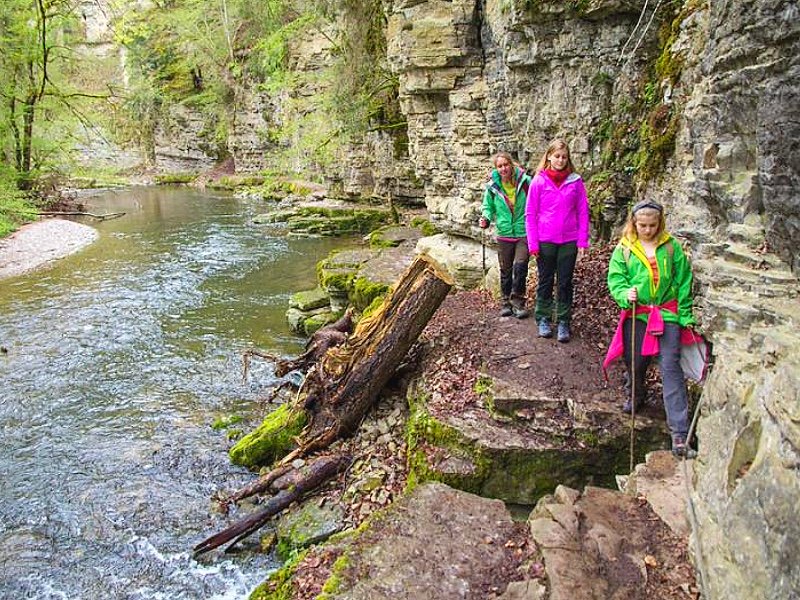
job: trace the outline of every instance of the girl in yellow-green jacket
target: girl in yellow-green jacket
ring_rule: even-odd
[[[622,409],[628,413],[643,405],[646,397],[645,376],[648,365],[653,356],[658,356],[663,381],[663,401],[672,438],[672,448],[675,455],[686,456],[691,453],[686,439],[688,431],[688,402],[683,372],[680,363],[681,329],[693,326],[695,321],[692,312],[692,277],[691,266],[681,246],[665,229],[664,207],[653,201],[641,201],[634,206],[621,239],[611,256],[608,275],[608,287],[615,301],[627,313],[615,340],[620,342],[628,371],[626,385],[629,395]],[[633,373],[631,373],[631,329],[633,312],[636,318]],[[610,351],[605,363],[613,359]],[[631,384],[635,392],[631,398]]]

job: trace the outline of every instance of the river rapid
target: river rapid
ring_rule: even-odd
[[[228,462],[226,433],[210,428],[215,418],[238,414],[245,418],[244,429],[258,422],[270,408],[262,401],[276,382],[270,364],[255,361],[247,383],[242,380],[241,351],[253,347],[284,355],[298,354],[304,341],[290,333],[284,315],[291,293],[315,286],[314,264],[335,248],[353,244],[348,240],[291,239],[280,227],[253,226],[249,218],[265,209],[263,203],[205,194],[186,189],[135,188],[88,197],[91,213],[127,212],[122,218],[91,224],[100,231],[98,242],[44,270],[0,282],[0,598],[75,599],[244,599],[275,565],[271,557],[252,550],[257,538],[240,552],[191,559],[192,546],[231,521],[213,512],[210,498],[217,489],[236,489],[254,476]]]

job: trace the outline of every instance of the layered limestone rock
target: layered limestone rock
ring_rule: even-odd
[[[653,8],[641,13],[646,2],[592,2],[580,13],[564,3],[536,2],[527,9],[513,2],[489,0],[485,3],[428,1],[395,3],[389,22],[389,61],[400,79],[401,105],[408,118],[412,157],[425,186],[427,207],[441,230],[479,238],[474,227],[490,151],[507,148],[532,167],[549,137],[565,135],[581,171],[588,175],[599,166],[603,121],[620,121],[631,100],[644,93],[655,94],[665,114],[676,114],[673,151],[667,144],[673,122],[661,123],[668,153],[645,189],[628,189],[629,198],[652,197],[665,202],[669,227],[682,238],[694,257],[702,327],[715,344],[716,366],[703,394],[706,404],[700,419],[700,457],[696,464],[695,494],[700,522],[701,557],[709,597],[788,597],[800,587],[795,508],[800,500],[797,433],[799,367],[790,349],[798,347],[797,321],[800,310],[796,276],[800,217],[798,128],[800,41],[796,4],[783,1],[684,3],[675,23],[663,23],[670,38],[655,44],[661,14],[647,30]],[[643,67],[657,60],[671,77],[646,83]]]
[[[395,4],[388,23],[388,61],[400,80],[400,103],[407,118],[411,153],[419,178],[425,182],[425,202],[434,222],[446,232],[479,237],[475,227],[491,153],[501,148],[512,152],[532,170],[551,139],[558,135],[568,138],[577,164],[590,169],[599,155],[598,127],[612,115],[612,108],[633,92],[654,37],[654,30],[642,30],[638,52],[629,56],[620,52],[635,26],[642,3],[595,1],[582,13],[565,3],[536,3],[532,9],[504,0],[446,2],[430,0],[422,2],[408,1]]]
[[[796,560],[800,530],[795,516],[800,497],[800,411],[800,362],[797,357],[800,288],[796,277],[798,250],[800,151],[795,141],[800,133],[798,75],[800,68],[797,8],[793,3],[764,0],[746,5],[734,2],[713,2],[683,23],[673,51],[683,53],[687,61],[682,81],[688,94],[670,174],[652,191],[672,208],[671,227],[691,241],[703,327],[714,343],[715,366],[705,387],[699,425],[700,453],[695,465],[694,496],[699,521],[697,565],[705,572],[708,598],[758,597],[789,598],[800,589],[800,563]]]

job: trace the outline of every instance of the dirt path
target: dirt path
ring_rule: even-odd
[[[96,240],[98,232],[90,226],[63,219],[44,219],[26,225],[11,235],[0,240],[0,279],[23,274],[43,267],[58,259],[65,257],[81,249]]]

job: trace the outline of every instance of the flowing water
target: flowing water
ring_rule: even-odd
[[[282,355],[298,354],[303,342],[289,332],[284,315],[290,294],[315,285],[314,264],[346,240],[289,239],[279,228],[254,227],[249,220],[264,204],[182,190],[136,189],[104,193],[87,199],[91,212],[126,211],[125,217],[96,224],[100,240],[42,272],[0,281],[0,507],[0,598],[75,599],[169,599],[244,598],[274,565],[271,557],[251,550],[192,559],[191,547],[232,520],[213,513],[210,498],[216,489],[236,489],[254,476],[228,462],[225,432],[210,428],[216,417],[237,414],[255,424],[268,408],[261,401],[275,383],[271,364],[255,362],[247,383],[242,380],[240,351],[252,346]]]

